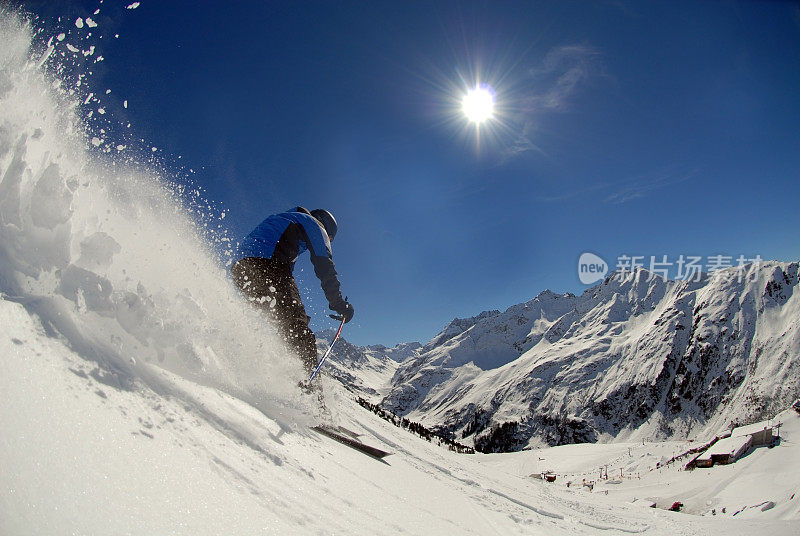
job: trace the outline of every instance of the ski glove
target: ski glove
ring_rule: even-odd
[[[354,313],[354,309],[352,305],[345,301],[334,310],[344,319],[345,323],[349,322],[353,317]]]

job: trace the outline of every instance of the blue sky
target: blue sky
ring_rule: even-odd
[[[52,21],[57,13],[69,20],[94,13],[106,39],[92,83],[114,90],[105,100],[110,115],[121,123],[131,122],[130,135],[158,148],[161,160],[178,177],[189,167],[207,197],[229,212],[222,223],[233,236],[243,236],[266,216],[299,205],[332,210],[341,225],[333,250],[343,287],[357,311],[344,336],[359,345],[429,339],[455,316],[468,316],[528,300],[544,290],[583,292],[576,265],[581,252],[592,251],[614,266],[619,256],[725,256],[787,260],[799,259],[797,212],[800,189],[800,12],[797,2],[674,1],[378,2],[232,2],[142,1],[136,10],[123,9],[131,2],[98,1],[70,3],[24,2],[25,8]],[[496,93],[497,117],[476,129],[459,113],[460,98],[477,82],[490,84]],[[326,303],[306,258],[297,271],[314,328],[327,327]]]

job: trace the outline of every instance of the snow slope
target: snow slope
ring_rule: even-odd
[[[571,489],[580,489],[584,480],[594,483],[593,494],[601,494],[618,503],[628,503],[637,499],[655,503],[661,508],[668,508],[677,500],[684,504],[683,513],[724,518],[797,520],[800,516],[800,463],[800,416],[792,409],[779,414],[772,424],[781,423],[779,440],[776,446],[751,448],[744,456],[733,464],[689,471],[682,470],[694,455],[685,456],[672,463],[668,461],[696,447],[696,443],[682,441],[568,445],[522,452],[485,456],[485,463],[496,469],[522,476],[547,471],[557,474],[559,486],[572,481]]]
[[[307,430],[303,425],[281,424],[279,415],[268,415],[246,401],[152,366],[148,385],[136,379],[126,388],[109,385],[101,367],[75,353],[64,338],[53,336],[19,304],[0,299],[0,355],[2,359],[0,426],[5,431],[0,438],[0,533],[5,534],[260,534],[625,534],[746,534],[757,529],[776,534],[793,534],[797,520],[706,518],[643,508],[605,495],[550,485],[506,469],[522,453],[506,455],[458,455],[394,427],[357,406],[329,379],[326,388],[336,421],[363,434],[366,442],[395,452],[383,463]],[[512,456],[498,468],[499,457]]]

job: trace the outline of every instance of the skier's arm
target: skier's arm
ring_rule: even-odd
[[[344,299],[341,292],[336,270],[332,259],[328,257],[312,255],[311,259],[314,267],[316,276],[319,278],[324,293],[329,303],[329,308],[343,315],[347,316],[348,310],[348,306],[352,311],[352,307]]]
[[[313,220],[303,222],[302,228],[306,235],[303,240],[308,244],[315,273],[319,279],[324,293],[329,303],[329,308],[340,314],[348,321],[353,317],[354,312],[353,308],[343,297],[340,289],[340,285],[332,257],[330,242],[319,224]]]

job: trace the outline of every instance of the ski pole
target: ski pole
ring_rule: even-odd
[[[321,369],[328,356],[329,356],[337,340],[338,340],[345,322],[344,317],[336,317],[332,315],[330,317],[337,319],[341,319],[341,323],[331,344],[320,360],[316,368],[313,372],[309,378],[307,383],[310,384],[315,377]]]

